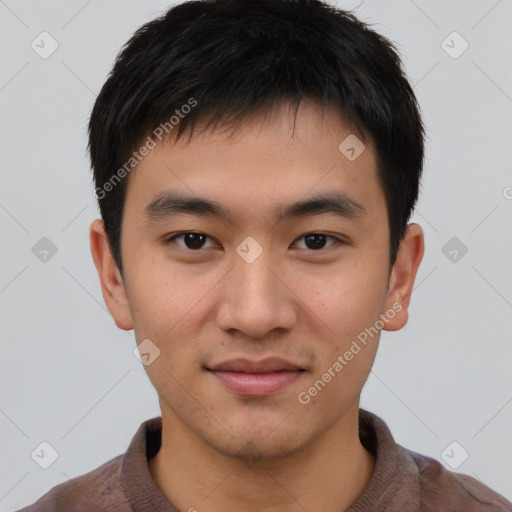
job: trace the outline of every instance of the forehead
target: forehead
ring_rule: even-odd
[[[368,203],[369,208],[382,192],[378,181],[373,144],[365,139],[333,108],[322,109],[316,104],[302,103],[295,118],[293,110],[285,103],[264,114],[256,113],[245,118],[235,131],[221,127],[211,130],[195,131],[191,139],[186,135],[177,141],[168,140],[158,143],[140,162],[129,176],[126,203],[142,212],[164,192],[174,191],[191,196],[208,197],[221,204],[230,204],[234,212],[237,208],[261,214],[268,205],[274,214],[276,204],[282,204],[304,198],[338,191],[347,194],[357,203]]]

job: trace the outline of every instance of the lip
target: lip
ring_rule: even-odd
[[[205,368],[208,372],[230,390],[241,396],[267,396],[278,392],[290,385],[300,378],[305,370],[297,365],[288,361],[278,358],[269,358],[259,361],[253,361],[246,359],[234,359],[215,365],[211,368]]]
[[[254,373],[268,373],[282,371],[295,371],[304,370],[300,366],[283,359],[275,357],[271,357],[258,361],[254,361],[243,358],[232,359],[207,368],[208,370],[217,371],[233,372]]]

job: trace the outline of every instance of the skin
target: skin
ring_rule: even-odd
[[[347,510],[363,491],[374,471],[375,459],[362,445],[358,436],[359,397],[375,358],[380,332],[306,405],[300,403],[296,396],[311,387],[351,345],[352,341],[398,303],[402,308],[383,328],[392,332],[406,325],[411,292],[425,247],[421,226],[410,224],[392,269],[389,260],[389,235],[385,198],[376,173],[375,153],[370,140],[356,161],[349,161],[337,148],[347,135],[355,132],[333,108],[322,113],[317,105],[303,101],[292,135],[292,111],[284,104],[277,105],[266,119],[258,113],[246,119],[234,137],[218,129],[156,146],[129,176],[121,238],[124,271],[121,277],[112,257],[101,219],[93,221],[90,231],[91,248],[106,304],[119,329],[133,329],[138,343],[149,338],[160,350],[160,355],[145,370],[158,393],[163,425],[161,450],[148,464],[151,475],[167,499],[180,511],[300,511],[319,512]],[[203,368],[237,357],[259,360],[272,356],[281,357],[306,369],[297,381],[269,397],[244,397],[234,393]],[[150,222],[144,217],[144,208],[164,189],[215,200],[234,213],[229,220],[182,213]],[[346,194],[364,206],[365,214],[350,218],[327,214],[285,219],[275,224],[274,209],[320,193],[335,191]],[[208,235],[201,250],[187,248],[182,236],[166,246],[162,240],[175,233],[191,231]],[[256,260],[248,264],[235,250],[248,235],[254,238],[264,250]],[[316,249],[303,238],[310,233],[328,234],[324,247]]]

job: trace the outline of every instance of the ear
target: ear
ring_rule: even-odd
[[[104,224],[101,219],[97,219],[90,225],[90,243],[92,256],[99,276],[104,301],[116,324],[120,329],[129,330],[133,328],[133,323],[130,310],[124,283],[120,273],[111,252],[110,245],[104,228]]]
[[[386,305],[386,311],[392,310],[396,312],[395,316],[387,321],[383,329],[389,331],[395,331],[401,329],[408,322],[408,309],[416,275],[424,253],[424,238],[423,231],[420,225],[416,224],[409,224],[407,228],[406,234],[400,245],[396,260],[393,266],[390,277]]]

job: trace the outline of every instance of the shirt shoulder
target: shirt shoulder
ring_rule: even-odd
[[[19,510],[18,512],[62,512],[67,511],[80,512],[101,511],[108,510],[112,512],[133,512],[130,504],[126,497],[120,476],[120,468],[123,456],[122,454],[110,460],[93,470],[57,485],[32,504]]]
[[[373,413],[360,408],[359,415],[359,432],[361,442],[366,449],[375,456],[375,467],[371,478],[363,492],[349,510],[351,512],[475,512],[512,512],[512,503],[499,494],[471,476],[451,471],[435,459],[408,449],[396,443],[385,421]]]
[[[438,461],[432,458],[404,448],[400,447],[414,462],[418,469],[420,500],[420,510],[427,512],[444,512],[464,510],[466,512],[480,511],[484,510],[488,512],[512,512],[512,503],[498,493],[469,475],[448,470]]]

